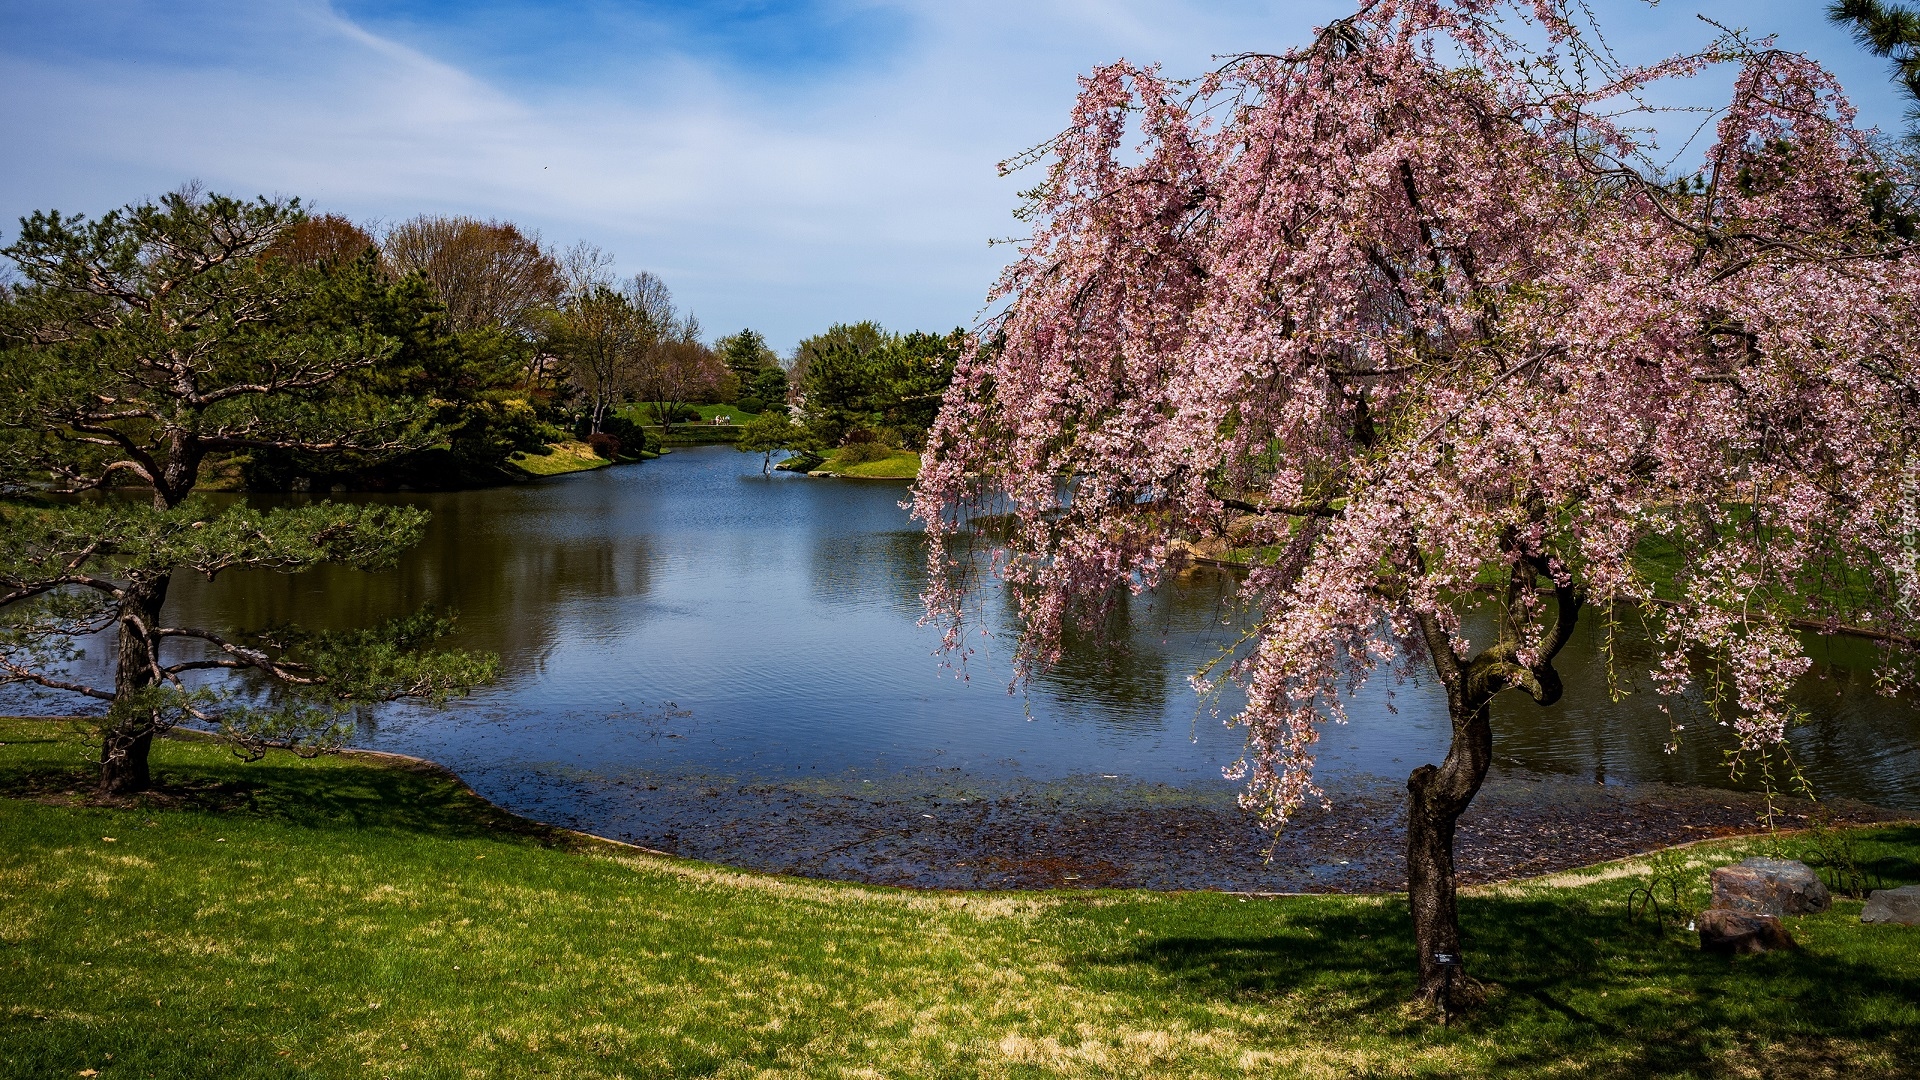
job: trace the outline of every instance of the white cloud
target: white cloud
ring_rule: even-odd
[[[426,39],[415,46],[357,24],[323,3],[249,4],[226,0],[166,19],[140,6],[99,8],[98,17],[124,20],[118,41],[164,40],[164,49],[110,49],[96,56],[0,51],[0,76],[11,90],[1,119],[0,212],[10,218],[39,207],[96,212],[196,177],[219,190],[300,194],[322,208],[391,220],[430,210],[505,217],[539,228],[556,243],[585,237],[618,254],[623,271],[654,270],[717,332],[754,324],[782,346],[833,321],[874,317],[896,328],[937,328],[971,320],[1006,251],[985,244],[1018,228],[1008,215],[1022,180],[996,178],[995,162],[1051,134],[1064,119],[1080,71],[1117,56],[1165,62],[1170,73],[1200,72],[1218,51],[1285,47],[1349,6],[1335,2],[1254,6],[1042,0],[911,4],[909,40],[889,54],[782,78],[661,47],[594,67],[592,79],[506,85],[481,77]],[[1650,22],[1629,20],[1620,38],[1658,38]],[[1663,9],[1661,27],[1684,21]]]

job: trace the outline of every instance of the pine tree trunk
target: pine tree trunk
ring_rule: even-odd
[[[148,789],[151,783],[149,755],[153,734],[150,713],[119,715],[110,723],[103,738],[100,768],[99,792],[102,796],[115,797],[134,794]]]
[[[149,753],[155,732],[156,714],[150,702],[142,700],[145,691],[156,682],[158,642],[150,635],[151,628],[158,626],[170,579],[166,576],[130,582],[122,599],[116,656],[115,697],[103,734],[100,765],[99,794],[113,798],[146,790],[150,785]]]
[[[1491,763],[1490,699],[1468,702],[1453,719],[1453,740],[1447,756],[1440,766],[1424,765],[1408,778],[1409,800],[1407,864],[1409,901],[1418,953],[1419,978],[1417,999],[1431,1002],[1447,1012],[1471,1004],[1475,996],[1465,975],[1455,894],[1453,851],[1457,821],[1481,786]]]

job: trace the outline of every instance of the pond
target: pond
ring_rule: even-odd
[[[361,745],[444,762],[491,799],[535,817],[660,848],[775,869],[937,884],[990,882],[978,848],[1021,844],[1047,830],[1114,830],[1113,806],[1178,807],[1215,823],[1198,844],[1238,848],[1261,841],[1240,827],[1221,768],[1239,755],[1240,735],[1200,705],[1187,676],[1234,640],[1231,574],[1196,571],[1132,601],[1108,649],[1079,642],[1056,670],[1009,694],[1008,613],[990,594],[984,606],[990,630],[961,674],[936,657],[937,633],[919,624],[925,548],[902,507],[904,483],[761,475],[761,456],[711,447],[683,449],[657,461],[492,490],[389,496],[433,511],[428,538],[389,573],[251,574],[175,581],[168,616],[187,625],[352,625],[434,604],[459,611],[458,645],[501,654],[501,681],[443,713],[396,706],[359,734]],[[1743,786],[1726,775],[1722,731],[1690,723],[1680,754],[1663,753],[1668,723],[1644,691],[1612,703],[1591,619],[1564,655],[1566,700],[1549,711],[1509,694],[1496,715],[1496,760],[1503,774],[1550,782],[1527,799],[1585,800],[1589,789]],[[1858,641],[1818,642],[1817,667],[1801,688],[1808,721],[1793,730],[1794,752],[1819,791],[1896,809],[1920,810],[1920,711],[1873,694],[1862,673],[1873,651]],[[1431,683],[1363,693],[1350,724],[1326,729],[1318,774],[1334,800],[1376,807],[1362,831],[1390,829],[1397,789],[1411,769],[1445,753],[1445,706]],[[1251,856],[1232,874],[1134,873],[1105,880],[1253,885],[1277,880]],[[958,814],[968,829],[919,854],[901,853],[926,822],[946,828]],[[1150,853],[1165,848],[1165,817],[1133,846]],[[1097,878],[1060,869],[1048,881]]]

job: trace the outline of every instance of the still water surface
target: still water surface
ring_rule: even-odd
[[[495,490],[387,496],[432,510],[429,536],[397,569],[376,575],[333,570],[292,577],[261,573],[176,581],[169,616],[188,625],[261,626],[283,620],[344,627],[434,604],[459,610],[458,645],[501,654],[502,680],[442,714],[394,707],[360,737],[364,745],[443,761],[496,800],[594,828],[594,792],[639,777],[865,784],[932,775],[970,783],[1103,779],[1228,794],[1220,769],[1239,754],[1240,736],[1201,706],[1186,677],[1233,639],[1230,575],[1198,572],[1132,601],[1116,648],[1074,647],[1061,666],[1019,693],[1009,694],[1005,606],[987,597],[990,628],[962,678],[936,658],[937,634],[919,624],[924,549],[903,508],[904,484],[760,474],[760,457],[719,447],[683,449],[657,461]],[[1690,723],[1680,754],[1662,753],[1668,724],[1646,691],[1612,704],[1590,624],[1565,653],[1566,700],[1549,711],[1509,694],[1496,719],[1496,761],[1507,767],[1613,783],[1727,784],[1721,731]],[[1795,751],[1821,792],[1920,810],[1920,710],[1873,695],[1863,676],[1872,650],[1854,642],[1818,643],[1801,702],[1811,719],[1793,732]],[[1444,703],[1429,684],[1367,690],[1346,725],[1326,730],[1319,773],[1330,792],[1398,777],[1445,752]]]

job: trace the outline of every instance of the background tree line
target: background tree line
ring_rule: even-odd
[[[797,344],[785,372],[792,388],[789,417],[751,423],[740,444],[744,450],[789,449],[813,454],[860,447],[872,454],[894,449],[921,449],[968,339],[960,328],[944,334],[918,332],[892,334],[873,321],[840,323]]]
[[[285,230],[268,255],[336,282],[336,320],[369,322],[399,343],[384,391],[433,400],[442,441],[425,449],[377,458],[264,450],[233,456],[224,463],[238,482],[253,490],[475,486],[502,480],[515,453],[546,454],[548,444],[571,438],[587,439],[605,457],[630,457],[658,448],[658,440],[620,406],[640,402],[639,419],[667,425],[684,418],[692,405],[732,401],[748,386],[785,402],[785,378],[762,339],[750,330],[707,346],[698,319],[676,307],[667,284],[649,272],[621,279],[612,272],[612,257],[588,242],[557,250],[514,223],[424,214],[375,232],[332,214],[301,217]],[[754,346],[744,358],[735,339]]]
[[[319,634],[288,625],[257,632],[167,625],[164,610],[173,573],[268,569],[290,574],[326,564],[385,569],[420,538],[427,514],[417,507],[320,501],[267,508],[205,499],[210,481],[238,478],[255,490],[452,485],[499,479],[512,455],[574,435],[615,456],[649,439],[633,415],[671,425],[690,402],[729,402],[778,427],[784,441],[807,446],[922,439],[958,352],[960,336],[890,335],[871,323],[837,326],[803,344],[784,366],[758,333],[745,329],[709,346],[657,276],[614,277],[607,254],[585,243],[557,253],[510,223],[422,215],[375,234],[337,215],[309,216],[294,199],[239,200],[190,188],[91,218],[46,210],[21,220],[19,238],[0,251],[16,272],[0,285],[0,684],[23,684],[100,703],[100,791],[116,797],[148,788],[151,739],[181,723],[223,731],[249,757],[275,745],[316,752],[340,744],[371,705],[404,697],[439,702],[493,677],[494,658],[442,648],[452,615],[430,611],[353,631]],[[112,633],[113,682],[90,684],[70,670],[81,641]]]

